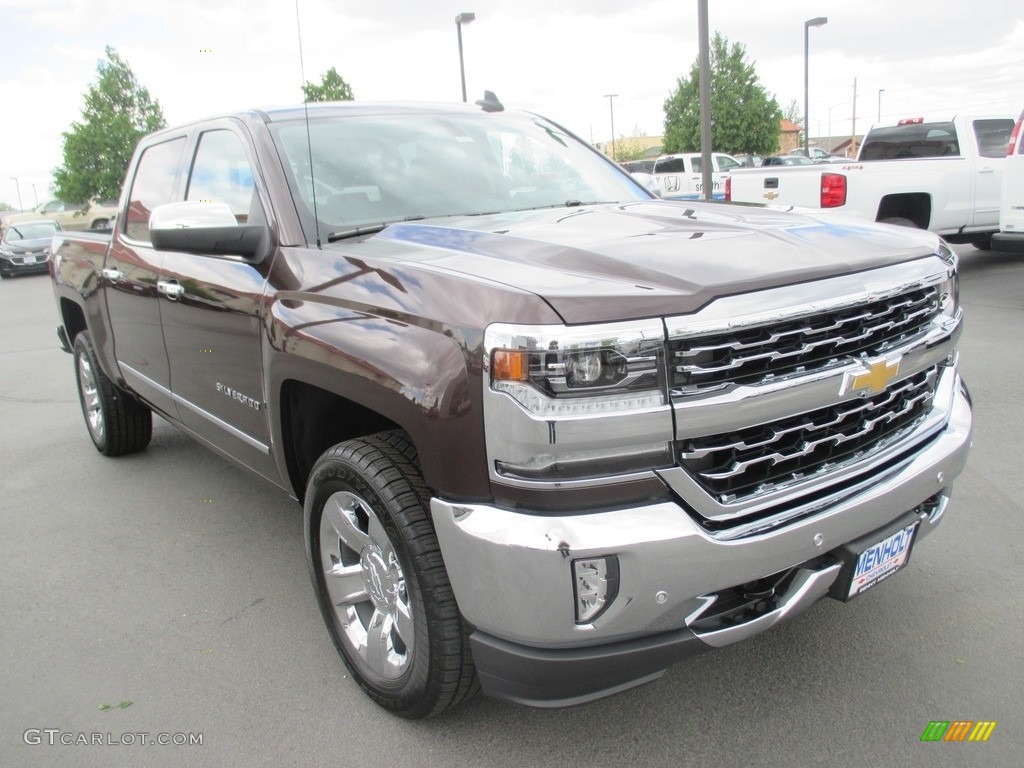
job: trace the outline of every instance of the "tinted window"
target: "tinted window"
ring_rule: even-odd
[[[973,127],[977,141],[980,156],[995,158],[1005,156],[1008,143],[1015,122],[1011,118],[1000,119],[980,119],[973,121]]]
[[[684,158],[664,158],[657,160],[654,170],[655,173],[685,173],[685,163]]]
[[[243,224],[251,218],[262,218],[262,208],[255,190],[254,178],[242,141],[234,134],[226,130],[207,131],[202,134],[191,171],[186,200],[227,203],[238,221]]]
[[[859,156],[859,160],[901,159],[905,158],[955,156],[961,154],[953,122],[940,122],[938,123],[923,123],[884,127],[870,131],[863,144]]]
[[[181,154],[186,139],[182,137],[148,147],[141,156],[133,182],[123,231],[127,237],[149,243],[149,217],[154,207],[172,201],[173,188]]]

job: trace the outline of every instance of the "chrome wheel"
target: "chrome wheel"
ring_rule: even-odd
[[[414,645],[414,626],[405,577],[394,548],[379,518],[369,503],[349,490],[332,493],[326,501],[320,523],[320,562],[328,595],[344,640],[354,654],[363,661],[371,672],[385,680],[396,680],[406,673],[411,661]]]
[[[78,355],[78,369],[82,398],[82,405],[88,427],[95,441],[102,442],[104,435],[104,421],[99,389],[89,359],[84,355]]]

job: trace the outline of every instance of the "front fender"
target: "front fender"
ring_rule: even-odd
[[[418,449],[422,471],[427,484],[452,498],[483,499],[489,494],[483,426],[481,385],[482,333],[452,326],[419,325],[338,305],[300,299],[278,299],[268,309],[268,350],[265,357],[266,379],[274,413],[282,413],[281,392],[286,381],[297,380],[343,397],[392,421],[407,432]],[[278,466],[286,466],[282,428],[279,418],[272,426]]]

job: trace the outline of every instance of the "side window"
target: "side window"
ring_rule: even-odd
[[[728,171],[734,168],[741,167],[740,163],[727,156],[717,156],[716,158],[718,165],[720,171]]]
[[[254,178],[242,141],[233,133],[227,130],[213,130],[202,133],[192,168],[185,200],[191,201],[228,203],[239,224],[251,221],[264,221],[262,206],[256,193]]]
[[[181,154],[186,138],[182,137],[148,147],[140,158],[133,182],[123,231],[128,238],[149,243],[149,220],[151,212],[156,206],[171,202],[174,182]]]
[[[50,213],[63,212],[64,208],[63,202],[59,201],[51,201],[44,206],[43,213]]]
[[[684,158],[666,158],[657,160],[654,170],[655,173],[681,173],[685,172],[684,162]]]
[[[1014,124],[1013,120],[1006,118],[1004,119],[979,119],[973,121],[973,128],[981,157],[995,158],[1005,156],[1005,149],[1008,143]]]

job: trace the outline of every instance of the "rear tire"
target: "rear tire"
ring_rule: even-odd
[[[979,250],[986,251],[990,251],[992,248],[992,234],[978,236],[970,241],[973,246]]]
[[[91,229],[97,230],[107,228],[109,225],[109,221],[106,219],[96,219],[91,224]]]
[[[150,442],[152,431],[152,415],[150,409],[133,396],[117,387],[100,368],[89,333],[84,331],[78,334],[74,343],[74,355],[76,375],[80,402],[90,436],[99,453],[112,457],[142,450]]]
[[[452,708],[476,692],[478,686],[470,651],[467,630],[461,618],[428,513],[429,494],[416,464],[416,451],[402,432],[386,432],[342,443],[326,451],[314,465],[308,481],[304,508],[307,559],[319,607],[336,648],[358,684],[376,703],[405,718],[424,718]]]

